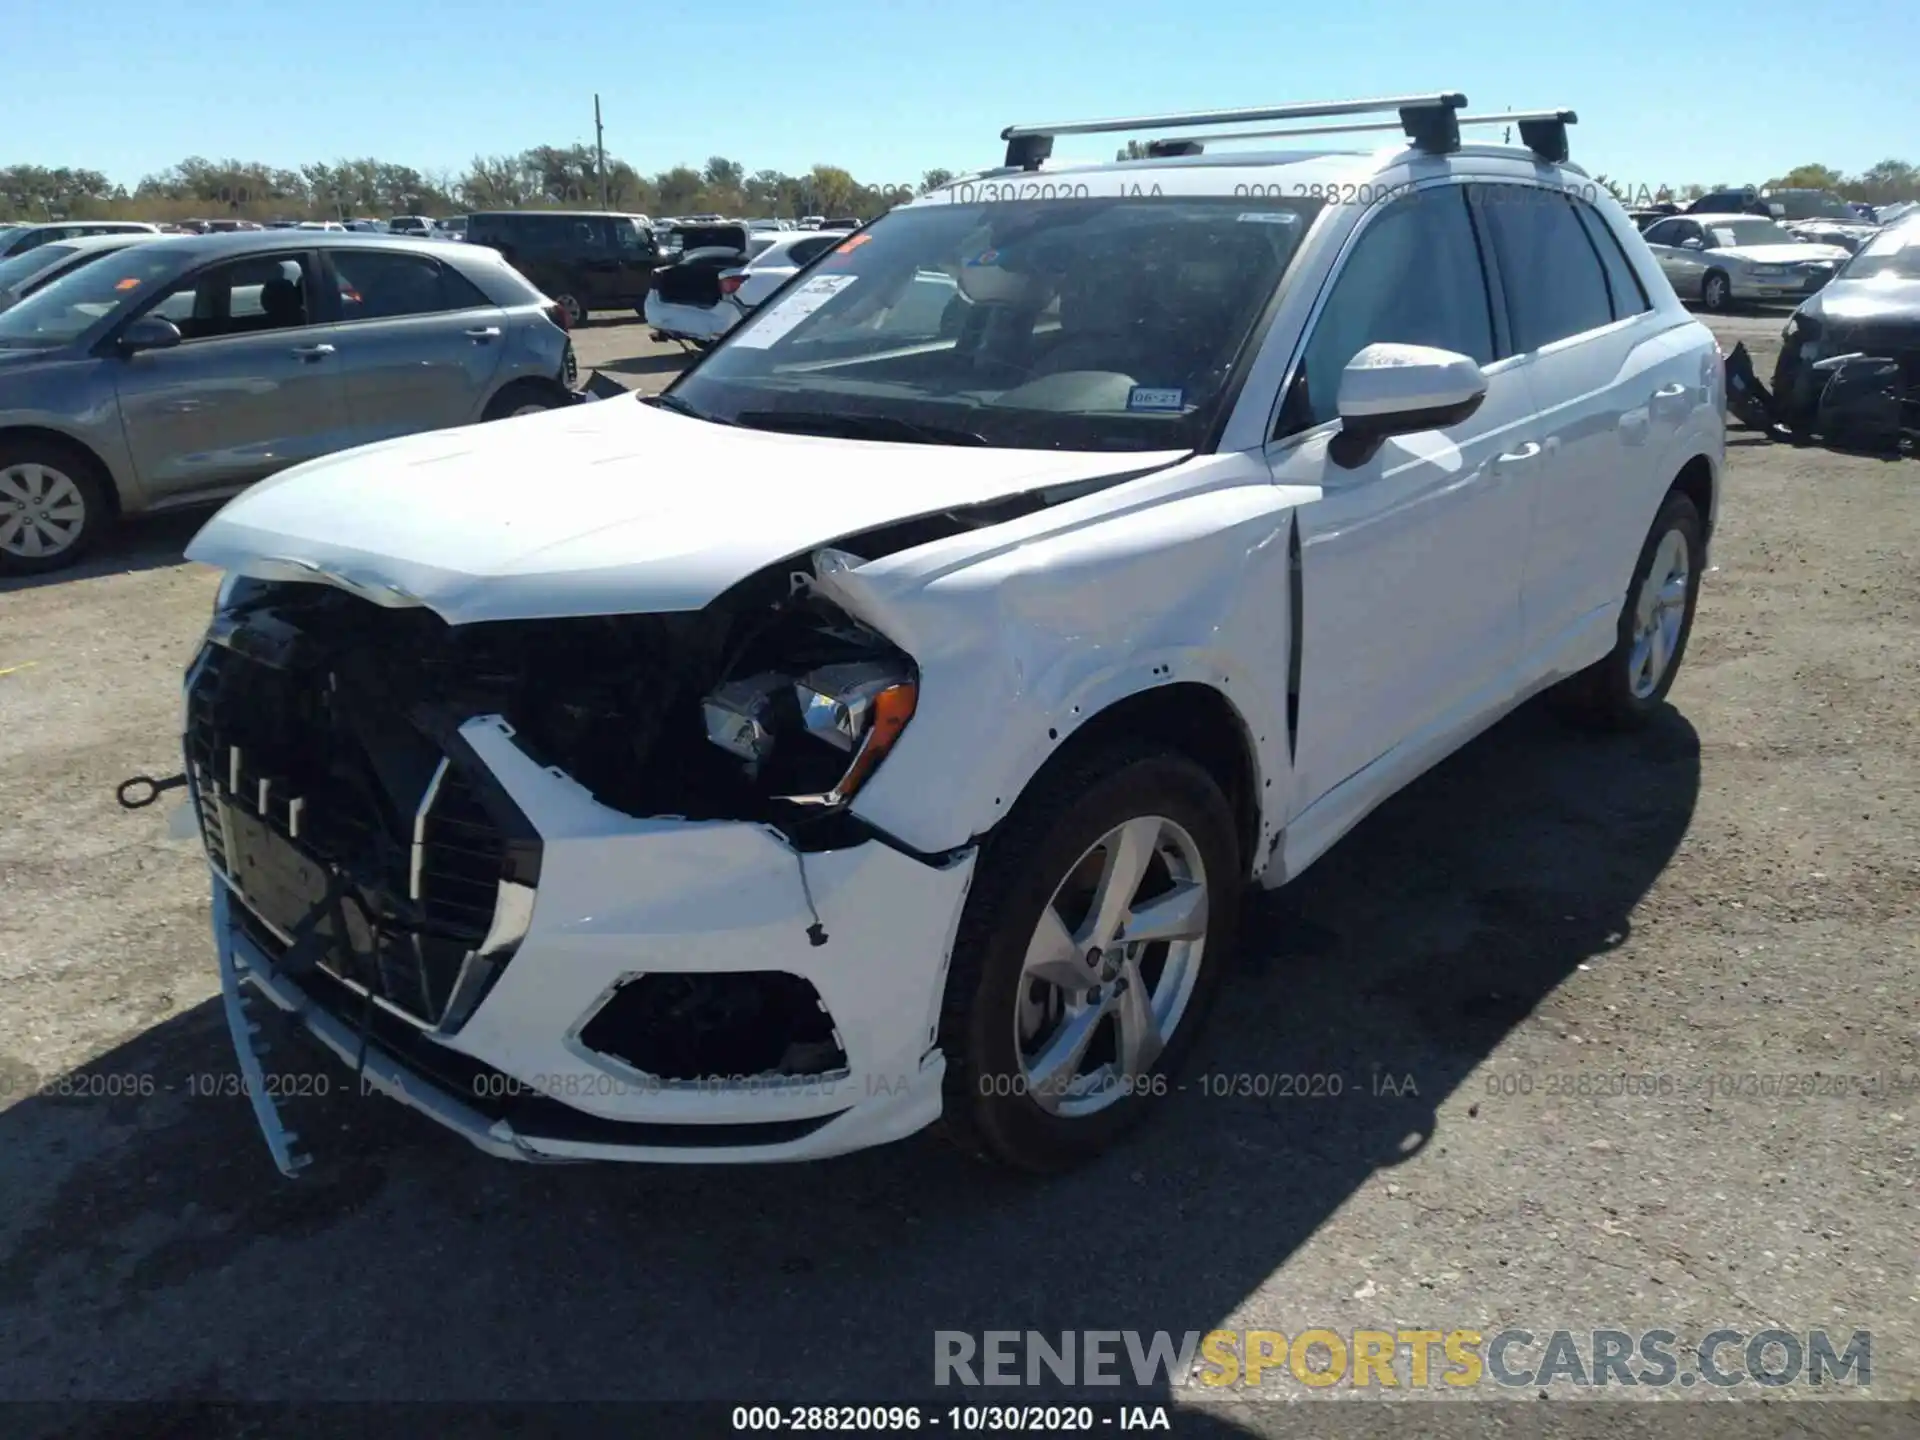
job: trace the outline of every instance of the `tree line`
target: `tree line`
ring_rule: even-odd
[[[67,218],[134,218],[165,221],[212,217],[334,219],[401,214],[448,215],[486,209],[570,207],[662,215],[709,213],[796,218],[807,213],[868,217],[953,179],[952,171],[929,168],[916,183],[863,183],[842,167],[821,164],[798,176],[767,168],[749,173],[741,162],[715,155],[700,167],[681,165],[644,176],[625,160],[608,157],[603,178],[589,146],[537,146],[514,155],[476,156],[464,172],[426,170],[369,157],[285,168],[254,161],[190,157],[127,188],[97,170],[20,164],[0,166],[0,220]],[[1795,167],[1765,185],[1832,190],[1847,199],[1882,205],[1920,199],[1920,165],[1889,158],[1855,175],[1814,163]],[[1598,177],[1628,204],[1690,200],[1726,184],[1635,186]],[[1141,158],[1145,148],[1135,141],[1118,151],[1119,159]]]
[[[127,188],[97,170],[24,164],[0,166],[0,219],[131,218],[164,221],[214,217],[332,219],[409,214],[445,215],[506,208],[602,208],[654,215],[709,213],[796,218],[804,214],[871,216],[953,178],[949,170],[927,169],[916,184],[862,182],[841,167],[822,164],[799,176],[765,168],[749,174],[740,162],[716,155],[699,168],[682,164],[647,177],[625,161],[608,156],[602,177],[591,147],[538,146],[513,155],[476,156],[464,172],[426,170],[369,157],[282,167],[255,161],[190,157]]]

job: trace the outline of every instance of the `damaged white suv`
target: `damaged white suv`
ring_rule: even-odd
[[[895,210],[819,258],[655,402],[625,399],[369,447],[299,467],[229,503],[188,552],[229,572],[186,688],[186,770],[214,873],[214,925],[236,1045],[269,1145],[290,1173],[304,1159],[260,1069],[259,1022],[284,1011],[365,1079],[496,1154],[526,1159],[791,1161],[907,1137],[937,1119],[974,1151],[1042,1171],[1097,1152],[1164,1094],[1228,973],[1242,889],[1287,882],[1386,797],[1528,697],[1549,687],[1607,722],[1642,720],[1671,686],[1691,625],[1724,457],[1722,367],[1711,335],[1684,311],[1625,214],[1565,159],[1566,113],[1516,116],[1530,148],[1462,146],[1458,95],[1009,130],[1009,164]],[[1411,142],[1373,153],[1225,151],[1163,140],[1141,161],[1055,164],[1051,135],[1346,115],[1395,111]]]

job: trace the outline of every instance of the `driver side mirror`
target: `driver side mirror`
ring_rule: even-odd
[[[1339,466],[1351,470],[1370,461],[1389,437],[1448,428],[1469,418],[1479,408],[1487,393],[1487,381],[1477,362],[1465,355],[1435,347],[1375,342],[1357,353],[1342,372],[1336,407],[1342,424],[1329,445],[1329,457]]]
[[[121,334],[117,342],[119,354],[129,357],[142,352],[172,348],[182,343],[184,337],[182,331],[171,321],[159,316],[150,314],[132,321]]]
[[[1698,237],[1688,237],[1679,242],[1681,247],[1693,250],[1699,250],[1704,248],[1704,241]]]

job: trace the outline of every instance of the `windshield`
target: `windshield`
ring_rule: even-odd
[[[0,291],[6,291],[23,281],[73,254],[75,247],[58,244],[49,244],[0,261]]]
[[[1830,192],[1808,191],[1785,191],[1772,193],[1767,198],[1770,204],[1778,206],[1780,217],[1786,220],[1797,221],[1820,218],[1856,222],[1861,219],[1842,198]]]
[[[1149,451],[1199,448],[1226,398],[1240,353],[1290,263],[1320,202],[1308,199],[1250,201],[1226,196],[1083,197],[982,204],[936,203],[899,208],[835,247],[744,323],[672,389],[679,408],[725,421],[767,428],[1027,448]]]
[[[1717,249],[1741,246],[1789,245],[1803,243],[1774,221],[1757,218],[1714,221],[1706,227]]]
[[[133,245],[71,271],[0,314],[0,349],[50,349],[71,343],[117,307],[153,293],[154,287],[172,276],[179,262],[170,254],[156,254],[146,245]]]
[[[1852,258],[1841,273],[1848,280],[1892,277],[1920,281],[1920,222],[1912,222],[1881,232],[1870,239]]]

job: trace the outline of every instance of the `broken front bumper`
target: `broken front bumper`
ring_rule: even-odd
[[[261,1070],[257,996],[283,1011],[361,1077],[361,1086],[412,1106],[494,1155],[531,1160],[768,1161],[819,1158],[906,1137],[938,1118],[944,1062],[933,1041],[948,955],[974,864],[972,851],[936,866],[875,840],[802,856],[774,829],[754,823],[637,819],[601,805],[574,781],[529,759],[497,716],[463,725],[459,737],[541,837],[538,889],[513,928],[525,931],[477,1008],[449,1033],[343,985],[332,973],[291,964],[292,936],[271,932],[236,881],[215,866],[213,921],[229,1022],[261,1126],[278,1165],[291,1175],[302,1159]],[[604,1052],[597,1020],[644,979],[686,986],[771,973],[804,982],[831,1023],[833,1065],[807,1073],[652,1074]]]

